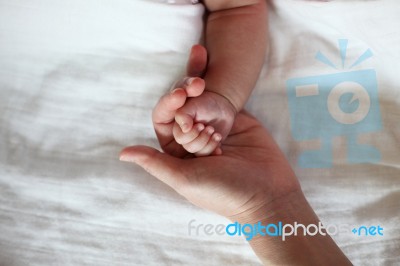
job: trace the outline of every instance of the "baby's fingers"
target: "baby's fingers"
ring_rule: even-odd
[[[192,129],[193,125],[193,118],[189,114],[182,112],[177,111],[175,115],[175,121],[179,126],[181,129],[183,133],[187,133]]]
[[[218,142],[217,144],[213,144],[211,143],[210,142],[214,142],[213,137],[212,139],[213,134],[215,131],[213,127],[209,126],[207,126],[199,135],[199,136],[189,143],[183,145],[183,146],[188,152],[192,153],[196,153],[200,152],[204,149],[206,150],[200,154],[202,154],[202,156],[211,154],[211,152],[218,146]],[[208,146],[209,142],[211,144],[208,148]],[[214,149],[211,148],[215,145]]]
[[[221,155],[222,153],[222,151],[220,147],[220,142],[222,138],[220,134],[218,133],[214,133],[209,140],[205,147],[199,151],[195,153],[196,157],[198,157],[207,156],[211,154],[216,155]]]
[[[173,135],[177,143],[183,145],[191,142],[197,138],[203,130],[204,129],[204,125],[200,123],[194,125],[190,131],[186,133],[182,132],[181,128],[176,122],[173,127]]]

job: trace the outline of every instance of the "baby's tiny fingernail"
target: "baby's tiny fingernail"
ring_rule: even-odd
[[[189,125],[186,123],[182,123],[181,126],[182,131],[185,133],[189,131]]]
[[[197,131],[199,131],[199,132],[203,130],[204,129],[204,125],[202,124],[197,124],[196,127]]]
[[[213,129],[215,128],[209,127],[207,129],[207,134],[211,135],[212,134],[213,134],[215,130]]]
[[[220,134],[216,133],[215,135],[214,133],[213,139],[218,142],[221,141],[222,138]]]

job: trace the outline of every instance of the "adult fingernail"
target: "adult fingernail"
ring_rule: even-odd
[[[134,158],[133,156],[130,156],[130,154],[127,154],[122,152],[119,156],[119,160],[123,162],[131,162],[135,163]]]
[[[128,160],[127,156],[121,155],[119,156],[119,160],[125,162],[129,162],[129,158]]]
[[[179,88],[177,88],[173,89],[170,93],[170,94],[174,94],[175,92],[179,90]]]
[[[222,138],[220,134],[214,134],[213,139],[214,137],[214,140],[218,142],[218,140],[219,142]]]

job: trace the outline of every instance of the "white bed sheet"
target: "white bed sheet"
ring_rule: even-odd
[[[243,238],[223,236],[188,235],[188,223],[194,219],[195,223],[228,224],[227,220],[192,206],[184,199],[136,166],[120,163],[117,158],[120,148],[130,144],[144,144],[158,147],[151,124],[150,112],[157,100],[182,73],[190,46],[201,39],[203,6],[186,3],[170,4],[165,1],[125,0],[103,1],[87,1],[13,0],[0,3],[0,265],[261,265]],[[399,86],[400,54],[400,4],[397,0],[316,2],[282,0],[275,2],[275,9],[270,12],[270,53],[256,88],[247,106],[271,131],[295,168],[307,197],[324,223],[330,224],[379,225],[385,228],[383,237],[360,237],[349,234],[340,234],[333,237],[355,265],[395,265],[400,263],[400,206],[400,90]],[[331,69],[313,60],[318,49],[335,58],[337,39],[349,39],[349,56],[354,56],[370,47],[375,56],[361,64],[358,69],[373,68],[377,74],[383,130],[364,136],[362,140],[377,147],[383,156],[378,163],[353,165],[340,158],[345,148],[343,139],[337,138],[335,143],[337,155],[332,168],[306,169],[297,166],[298,155],[307,146],[292,139],[285,82],[290,78],[331,73]]]

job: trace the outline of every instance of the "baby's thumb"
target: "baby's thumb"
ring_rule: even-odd
[[[175,115],[175,120],[181,129],[181,130],[183,133],[187,133],[192,129],[194,122],[192,116],[188,114],[182,109],[181,109],[177,111]]]
[[[145,146],[133,146],[125,148],[121,151],[120,156],[120,160],[122,161],[134,163],[140,166],[146,171],[160,180],[173,188],[177,188],[179,184],[185,180],[185,178],[179,171],[182,164],[182,160],[160,152],[153,148]]]

